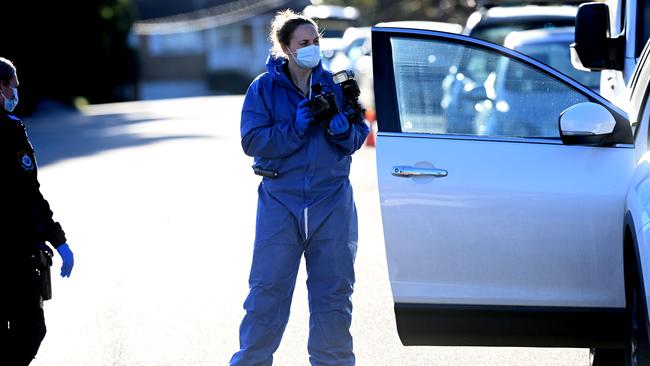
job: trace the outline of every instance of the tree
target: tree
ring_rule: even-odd
[[[64,2],[15,1],[2,5],[6,29],[12,30],[10,38],[5,33],[0,43],[0,55],[13,60],[18,70],[21,85],[20,92],[22,113],[30,113],[41,98],[50,98],[71,104],[76,97],[82,97],[93,103],[131,99],[124,85],[135,85],[137,69],[135,54],[128,45],[128,36],[132,23],[136,18],[135,9],[130,0],[73,0]]]

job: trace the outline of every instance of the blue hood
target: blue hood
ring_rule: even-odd
[[[274,57],[273,55],[269,55],[266,62],[267,71],[273,80],[284,87],[289,88],[296,88],[289,79],[287,75],[284,71],[284,65],[289,61],[284,57]],[[323,80],[331,79],[330,73],[323,69],[321,61],[317,66],[312,69],[312,83],[319,82],[323,83]]]

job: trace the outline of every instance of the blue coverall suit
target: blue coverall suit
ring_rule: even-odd
[[[306,98],[288,77],[286,59],[269,57],[266,72],[253,81],[247,92],[242,110],[241,125],[242,146],[246,154],[254,157],[255,165],[279,173],[276,178],[263,178],[258,190],[257,224],[252,266],[249,281],[250,292],[244,304],[246,314],[240,326],[240,350],[231,358],[230,365],[272,365],[273,354],[279,345],[288,320],[291,301],[301,257],[304,252],[308,277],[307,283],[309,295],[310,325],[308,348],[311,365],[355,365],[350,331],[352,306],[351,299],[355,277],[353,267],[358,241],[356,210],[349,178],[351,155],[362,146],[369,131],[365,123],[351,124],[347,132],[334,137],[318,124],[312,124],[302,136],[296,128],[295,119],[298,104]],[[333,82],[332,75],[319,64],[312,70],[311,85],[319,83],[336,94],[337,103],[343,111],[344,102],[341,88]]]

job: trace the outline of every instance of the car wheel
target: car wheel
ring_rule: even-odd
[[[614,366],[618,365],[633,366],[650,366],[650,347],[648,335],[647,323],[644,298],[642,295],[638,272],[635,259],[626,258],[626,263],[632,263],[630,270],[626,271],[626,304],[628,304],[626,317],[627,321],[627,329],[625,349],[612,349],[592,348],[590,351],[590,366]]]
[[[632,270],[627,273],[626,284],[626,296],[628,319],[625,354],[625,366],[650,366],[650,347],[648,338],[647,317],[647,313],[644,298],[639,280],[639,274],[636,264],[636,260],[629,260],[633,263]]]

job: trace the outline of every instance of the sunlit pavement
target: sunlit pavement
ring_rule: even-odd
[[[225,365],[238,347],[238,328],[242,315],[252,251],[258,178],[251,173],[252,159],[243,154],[239,141],[239,115],[242,97],[207,97],[92,106],[79,113],[49,110],[27,119],[28,130],[38,154],[42,190],[65,228],[76,262],[71,279],[58,278],[59,258],[55,258],[54,299],[44,304],[48,331],[34,365],[46,366],[139,365]],[[541,365],[588,365],[588,351],[571,349],[402,347],[396,332],[387,273],[376,182],[374,149],[366,147],[354,155],[352,177],[360,222],[360,236],[352,332],[358,365]],[[306,348],[308,329],[308,306],[303,265],[298,279],[289,323],[274,362],[278,366],[309,365]]]

